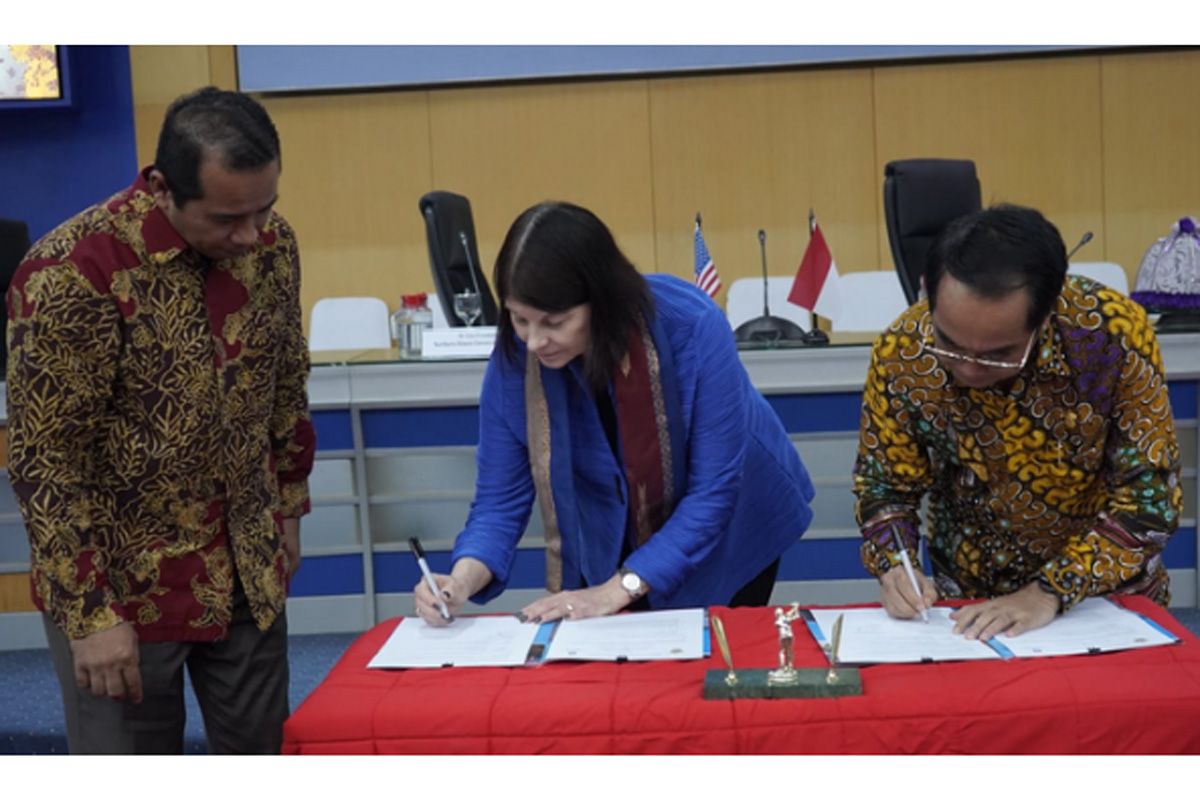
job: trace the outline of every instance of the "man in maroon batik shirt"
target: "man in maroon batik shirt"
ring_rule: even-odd
[[[299,302],[299,262],[294,233],[273,209],[281,168],[279,137],[265,109],[246,95],[209,88],[177,99],[166,113],[154,163],[129,188],[69,219],[36,243],[16,273],[8,294],[10,355],[8,367],[9,472],[30,537],[32,593],[45,625],[62,690],[71,753],[181,752],[184,725],[183,670],[186,665],[204,715],[210,752],[278,752],[289,704],[285,604],[289,579],[300,563],[299,517],[309,510],[307,482],[316,445],[305,393],[309,366]]]

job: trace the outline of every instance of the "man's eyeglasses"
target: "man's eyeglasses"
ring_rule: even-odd
[[[1021,370],[1026,365],[1041,326],[1039,326],[1032,332],[1022,357],[1018,362],[981,358],[954,351],[941,348],[931,344],[925,344],[923,348],[939,357],[960,363],[971,364],[991,369],[1006,370]]]

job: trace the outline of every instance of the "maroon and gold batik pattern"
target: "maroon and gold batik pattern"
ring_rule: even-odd
[[[143,174],[132,187],[66,221],[36,244],[14,277],[9,293],[8,431],[9,472],[30,537],[33,599],[73,639],[130,621],[142,640],[211,640],[222,637],[229,623],[235,577],[240,580],[257,623],[265,630],[285,605],[287,561],[280,544],[278,520],[309,511],[307,481],[316,445],[305,392],[309,366],[299,303],[299,263],[295,237],[284,219],[272,213],[255,250],[237,259],[211,262],[188,247],[154,203]]]
[[[865,538],[860,553],[868,571],[877,576],[891,568],[903,547],[916,556],[921,500],[928,496],[928,545],[936,582],[943,596],[975,598],[1007,595],[1034,581],[1057,596],[1064,611],[1085,597],[1116,592],[1143,594],[1166,606],[1169,600],[1168,578],[1161,554],[1181,515],[1180,458],[1158,343],[1143,308],[1124,296],[1088,279],[1070,277],[1047,323],[1039,330],[1031,362],[1012,382],[984,390],[959,386],[927,347],[933,343],[929,307],[924,300],[907,310],[875,343],[865,386],[854,480],[857,520]]]

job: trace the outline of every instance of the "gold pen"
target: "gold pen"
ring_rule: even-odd
[[[710,615],[710,621],[713,632],[717,641],[718,647],[728,668],[728,673],[725,678],[726,685],[730,686],[734,686],[738,683],[738,679],[734,670],[729,645],[720,618],[714,615]]]

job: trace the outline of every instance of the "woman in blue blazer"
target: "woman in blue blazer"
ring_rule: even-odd
[[[620,251],[607,227],[591,211],[566,203],[542,203],[523,212],[509,229],[497,260],[494,281],[501,305],[497,342],[482,383],[476,495],[465,527],[455,543],[450,574],[434,577],[452,614],[468,599],[482,604],[501,593],[507,585],[518,545],[536,498],[545,528],[548,595],[523,608],[526,619],[544,621],[605,615],[624,609],[768,604],[781,554],[801,537],[811,520],[812,481],[774,412],[753,386],[739,358],[729,323],[711,299],[693,285],[669,275],[641,275]],[[416,612],[430,624],[444,625],[431,590],[421,582],[414,588]]]

